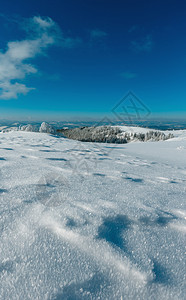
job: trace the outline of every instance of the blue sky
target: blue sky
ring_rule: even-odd
[[[89,116],[99,116],[112,115],[112,110],[128,91],[132,91],[148,108],[153,116],[186,116],[186,2],[173,0],[166,1],[154,0],[143,1],[135,0],[111,0],[55,0],[51,1],[31,0],[24,1],[16,0],[1,0],[0,15],[0,120],[4,117],[38,118],[44,116],[50,116],[50,118]]]

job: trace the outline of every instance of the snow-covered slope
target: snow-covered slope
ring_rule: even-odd
[[[185,299],[185,280],[186,188],[186,131],[180,131],[175,138],[162,142],[143,143],[139,142],[121,145],[86,143],[51,136],[44,133],[21,132],[0,133],[0,162],[1,166],[0,183],[0,299],[38,299],[42,300],[47,299],[144,299]]]
[[[185,139],[186,137],[186,130],[168,130],[162,131],[164,130],[157,130],[156,128],[156,130],[148,128],[132,126],[114,126],[112,127],[117,127],[121,129],[123,132],[140,133],[144,133],[144,134],[149,132],[150,131],[155,131],[165,133],[166,135],[169,134],[169,133],[174,135],[174,137],[178,137],[179,136],[183,139]]]

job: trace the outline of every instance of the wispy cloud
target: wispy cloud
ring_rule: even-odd
[[[62,37],[61,40],[61,46],[65,48],[70,48],[68,49],[73,48],[74,48],[80,45],[81,45],[82,41],[82,39],[78,37],[77,38],[65,37],[66,38]]]
[[[133,79],[137,77],[137,74],[132,72],[125,72],[121,73],[121,76],[126,79]]]
[[[34,65],[30,63],[36,56],[41,55],[45,55],[46,51],[49,47],[57,44],[63,47],[67,48],[71,48],[80,41],[78,39],[66,38],[63,35],[59,27],[52,19],[48,17],[44,18],[39,16],[34,17],[24,21],[24,30],[26,31],[27,35],[26,39],[19,41],[14,41],[8,42],[6,52],[0,51],[0,99],[5,100],[16,98],[21,94],[26,95],[29,91],[35,89],[31,87],[28,87],[22,82],[27,75],[33,74],[38,72],[38,69]]]
[[[97,29],[92,30],[90,31],[90,35],[91,39],[96,39],[106,37],[108,34],[104,31]]]
[[[131,47],[134,51],[139,52],[147,52],[151,51],[151,50],[153,46],[153,42],[152,37],[151,35],[147,35],[143,38],[137,39],[138,40],[133,40],[131,43]]]

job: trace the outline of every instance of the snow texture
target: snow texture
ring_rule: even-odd
[[[0,133],[0,198],[0,299],[48,300],[109,299],[185,299],[186,290],[185,285],[186,204],[186,131],[177,131],[172,139],[155,143],[145,143],[139,142],[120,145],[98,143],[85,143],[45,134],[22,131]]]

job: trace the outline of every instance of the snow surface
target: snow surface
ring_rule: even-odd
[[[147,143],[139,142],[121,145],[109,144],[84,143],[39,133],[17,131],[13,132],[0,133],[0,162],[1,166],[0,205],[0,299],[42,299],[50,299],[54,300],[69,299],[185,299],[186,290],[185,286],[186,202],[186,131],[175,132],[177,137],[167,141]]]

